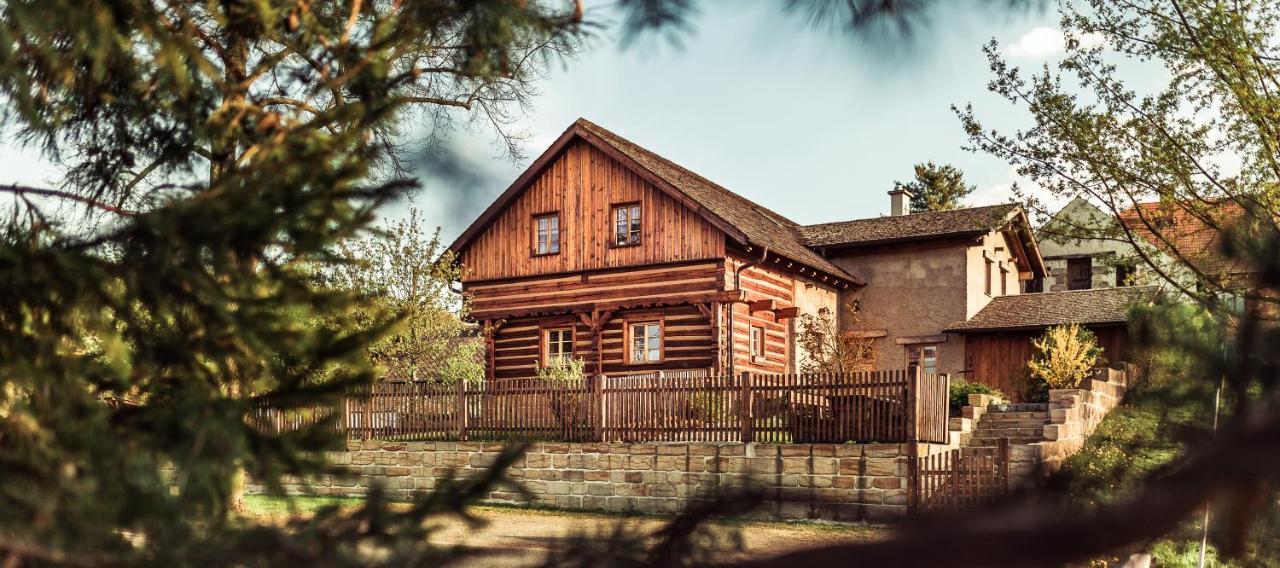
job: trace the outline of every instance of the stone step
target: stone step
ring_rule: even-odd
[[[994,419],[985,417],[978,424],[976,429],[1024,428],[1040,427],[1048,423],[1048,419],[1037,419],[1033,418],[1019,419]]]
[[[1029,427],[1027,428],[1010,428],[988,429],[979,428],[973,432],[973,439],[982,439],[1006,437],[1012,438],[1029,437],[1043,437],[1043,427]]]
[[[1048,403],[1009,403],[1011,404],[991,405],[988,408],[988,412],[1047,412],[1049,408]]]
[[[1005,412],[995,411],[989,411],[982,415],[982,420],[993,419],[999,420],[1004,419],[1040,419],[1047,420],[1050,412],[1046,411],[1009,411]]]
[[[975,437],[970,440],[969,446],[974,447],[993,447],[998,446],[998,442],[999,438],[981,438]],[[1009,437],[1010,445],[1022,445],[1045,441],[1041,435],[1036,437]]]

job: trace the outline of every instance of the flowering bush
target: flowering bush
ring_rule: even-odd
[[[1050,327],[1043,335],[1032,342],[1035,353],[1032,359],[1028,364],[1033,376],[1043,381],[1052,389],[1066,389],[1077,388],[1093,367],[1101,361],[1102,348],[1098,347],[1095,335],[1090,331],[1076,324]]]

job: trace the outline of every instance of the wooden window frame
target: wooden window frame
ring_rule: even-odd
[[[753,324],[749,326],[748,337],[749,352],[753,363],[764,362],[767,358],[767,330],[765,326]],[[759,330],[759,344],[756,343],[756,331]]]
[[[934,350],[933,359],[934,374],[937,374],[939,359],[938,343],[918,343],[905,345],[904,354],[904,360],[906,368],[910,369],[912,366],[911,360],[912,350],[919,350],[921,364],[917,365],[921,368],[922,373],[927,372],[926,367],[923,362],[926,358],[924,354],[925,350],[931,348]]]
[[[665,318],[637,318],[624,321],[624,360],[626,365],[645,365],[665,362]],[[654,360],[635,361],[633,357],[634,348],[633,343],[633,328],[637,325],[657,325],[659,329],[658,334],[658,359]]]
[[[610,236],[609,243],[609,248],[623,248],[639,246],[643,243],[643,225],[645,217],[641,201],[630,201],[632,202],[611,203],[609,211]],[[624,208],[628,209],[628,237],[630,233],[629,227],[631,223],[630,210],[633,207],[637,209],[637,217],[640,221],[640,226],[634,241],[629,241],[625,243],[618,243],[617,218],[617,211]]]
[[[536,257],[559,255],[563,244],[563,233],[560,221],[560,211],[549,211],[532,215],[532,240],[531,255]],[[551,250],[551,232],[549,229],[547,238],[548,252],[539,252],[539,221],[544,218],[552,217],[555,221],[555,232],[557,236],[555,250]]]
[[[1010,272],[1003,262],[999,263],[1000,275],[1000,286],[1001,296],[1008,295],[1008,280]]]
[[[1128,260],[1121,260],[1116,263],[1115,268],[1115,287],[1127,287],[1136,285],[1137,264]]]
[[[1093,258],[1090,256],[1080,256],[1078,257],[1069,257],[1066,261],[1067,290],[1085,290],[1093,288]],[[1083,264],[1087,267],[1086,279],[1073,279],[1071,267],[1073,263],[1078,265]],[[1082,281],[1085,287],[1079,287],[1073,286],[1073,283]]]
[[[554,332],[562,332],[567,331],[569,334],[569,358],[572,359],[576,352],[576,326],[572,324],[568,325],[552,324],[539,328],[539,343],[540,347],[539,358],[543,367],[546,367],[550,362],[550,352],[551,334]]]

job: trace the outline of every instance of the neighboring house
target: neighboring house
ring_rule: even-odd
[[[1235,202],[1219,203],[1212,207],[1197,207],[1192,211],[1173,202],[1150,202],[1137,204],[1120,212],[1119,219],[1129,230],[1149,245],[1144,250],[1170,278],[1184,285],[1193,285],[1201,279],[1217,280],[1228,286],[1246,286],[1252,269],[1242,263],[1227,261],[1222,252],[1223,231],[1244,216],[1244,210]]]
[[[1027,281],[1024,291],[1029,292],[1051,292],[1127,286],[1146,282],[1150,278],[1138,267],[1143,266],[1135,248],[1115,235],[1117,227],[1116,219],[1081,197],[1076,197],[1059,211],[1037,231],[1038,242],[1048,271],[1046,278]],[[1108,233],[1114,235],[1109,238],[1076,236]]]
[[[1051,326],[1077,323],[1094,332],[1107,362],[1130,361],[1130,343],[1127,325],[1130,311],[1135,305],[1150,303],[1156,298],[1158,288],[1150,286],[1143,286],[1026,294],[996,298],[971,318],[951,324],[945,330],[965,337],[966,357],[972,375],[1018,400],[1025,398],[1029,375],[1026,363],[1033,355],[1032,341]]]
[[[1020,282],[1045,276],[1044,264],[1024,212],[1013,204],[908,215],[906,192],[892,191],[891,216],[802,226],[581,118],[565,131],[451,246],[466,268],[462,287],[471,299],[471,317],[482,325],[486,339],[487,377],[497,379],[535,377],[538,367],[565,356],[584,359],[590,373],[631,374],[676,370],[777,373],[798,371],[806,356],[796,344],[796,316],[826,309],[838,315],[855,302],[860,308],[858,327],[842,321],[842,329],[874,340],[879,369],[919,366],[928,371],[970,375],[965,335],[946,329],[979,313],[994,299],[1020,293]]]
[[[867,280],[868,285],[844,292],[842,302],[857,301],[860,323],[857,334],[874,338],[878,368],[889,369],[920,363],[927,371],[966,374],[964,337],[943,331],[949,324],[972,317],[996,297],[1019,294],[1021,281],[1044,276],[1044,267],[1025,214],[1018,205],[1009,204],[936,212],[908,213],[909,194],[901,189],[891,192],[891,216],[806,226],[800,229],[808,244],[836,265]]]

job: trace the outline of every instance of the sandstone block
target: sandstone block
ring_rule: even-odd
[[[897,475],[897,458],[865,458],[865,475],[872,476],[893,476]]]
[[[814,457],[812,460],[812,473],[816,475],[832,475],[837,473],[838,467],[838,462],[836,458],[832,457]]]

